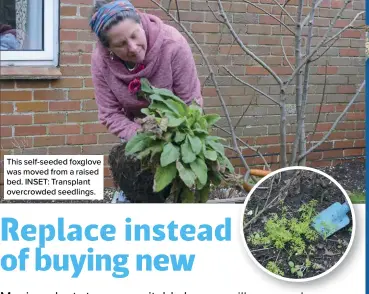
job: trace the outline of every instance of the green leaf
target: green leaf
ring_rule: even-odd
[[[226,142],[226,139],[218,136],[209,136],[208,135],[207,140],[216,141],[214,142],[219,142],[221,141]]]
[[[143,151],[140,152],[137,157],[138,159],[142,159],[149,155],[151,152],[151,161],[157,153],[161,153],[163,150],[164,142],[162,141],[155,141],[150,143],[150,147],[149,147]]]
[[[234,168],[232,164],[229,159],[225,156],[222,156],[223,161],[225,165],[231,173],[234,173]]]
[[[155,94],[153,94],[148,97],[154,101],[158,101],[165,103],[164,100],[165,102],[165,99],[159,95]]]
[[[142,113],[148,116],[152,114],[151,113],[149,109],[147,108],[143,108],[142,110],[141,108],[141,113]]]
[[[164,143],[163,141],[159,141],[157,142],[156,142],[152,145],[151,146],[149,149],[151,150],[151,161],[155,155],[162,152],[164,147]]]
[[[173,132],[166,132],[163,136],[163,140],[166,142],[170,142],[173,134],[171,133]]]
[[[202,115],[203,111],[202,108],[195,103],[192,103],[189,107],[190,111],[194,113],[196,117],[200,117],[198,116]]]
[[[199,118],[198,118],[197,122],[201,129],[206,130],[208,129],[208,124],[206,120],[202,117],[201,117]]]
[[[176,164],[177,169],[180,177],[184,183],[188,188],[192,188],[195,184],[196,175],[194,173],[191,169],[185,167],[181,162],[177,161]]]
[[[203,189],[204,185],[205,184],[200,183],[200,180],[199,182],[198,177],[195,181],[197,191],[198,190],[199,190]]]
[[[182,143],[181,148],[182,161],[185,163],[189,163],[193,162],[196,158],[196,154],[193,152],[189,142],[188,136],[187,135],[184,143]]]
[[[125,149],[125,153],[126,155],[130,155],[141,151],[148,147],[150,143],[152,140],[152,136],[146,133],[138,133],[128,141],[126,146]]]
[[[161,155],[160,162],[161,166],[164,167],[174,162],[178,159],[180,155],[179,148],[171,143],[170,142],[165,145],[164,146],[163,151]]]
[[[164,102],[172,111],[180,116],[184,116],[186,115],[186,111],[185,106],[176,101],[167,99],[169,100],[165,100],[165,102]]]
[[[159,94],[158,93],[162,92],[162,89],[157,89],[155,90],[156,94],[154,94],[150,95],[150,99],[154,100],[152,101],[160,102],[164,104],[173,112],[179,115],[185,116],[184,115],[186,114],[186,110],[185,109],[186,105],[185,104],[181,104],[182,100],[179,100],[179,101],[171,99],[172,98],[167,99]]]
[[[173,112],[167,105],[162,102],[158,101],[154,101],[150,104],[149,109],[151,110],[155,110],[160,111],[164,113],[173,113]]]
[[[193,128],[195,129],[208,130],[203,128],[202,128],[200,124],[198,123],[200,122],[196,122],[193,124]]]
[[[207,172],[208,174],[208,169],[206,164],[202,159],[198,158],[196,158],[196,160],[190,163],[190,166],[192,170],[195,174],[199,181],[202,185],[205,185],[208,179]]]
[[[206,130],[204,130],[200,128],[196,128],[192,131],[194,131],[194,133],[199,134],[197,135],[202,134],[208,135],[208,131]]]
[[[196,117],[194,115],[190,114],[187,118],[187,124],[189,128],[196,128],[194,124],[195,124],[196,120]],[[199,125],[197,128],[200,128],[201,129]]]
[[[148,156],[151,152],[151,148],[150,147],[140,152],[136,157],[141,160]]]
[[[157,168],[154,176],[154,180],[153,191],[155,192],[159,192],[171,183],[174,178],[175,178],[177,174],[177,170],[175,162],[165,167],[159,166]]]
[[[294,263],[291,261],[288,262],[288,263],[290,267],[294,267]]]
[[[177,101],[181,103],[181,104],[185,104],[184,101],[175,95],[174,94],[174,93],[167,89],[163,88],[156,88],[155,91],[155,93],[160,95],[163,96],[169,97],[172,98]]]
[[[299,277],[303,277],[303,273],[300,269],[298,272],[297,270],[297,276]]]
[[[208,160],[215,161],[217,160],[217,152],[212,150],[206,149],[205,149],[203,153],[204,153],[204,155]]]
[[[154,90],[147,78],[142,78],[140,79],[141,87],[141,91],[145,92],[146,93],[150,94],[154,93]]]
[[[201,116],[201,112],[197,109],[200,107],[192,105],[189,108],[188,118],[189,126],[191,127],[205,129],[201,127],[198,122],[198,118],[199,120]]]
[[[195,136],[186,135],[189,140],[192,150],[196,155],[200,153],[203,145],[199,137]]]
[[[182,124],[185,120],[185,118],[184,117],[180,118],[177,118],[172,115],[169,114],[167,115],[168,119],[168,127],[177,127]]]
[[[216,122],[220,120],[220,116],[217,114],[206,114],[208,115],[204,115],[204,118],[207,122],[208,126],[214,125]]]
[[[212,140],[209,140],[207,137],[206,144],[209,146],[214,150],[219,153],[219,154],[224,155],[224,148],[223,144],[216,142]]]
[[[181,142],[186,138],[186,134],[180,131],[176,131],[174,140],[176,143],[180,143]]]

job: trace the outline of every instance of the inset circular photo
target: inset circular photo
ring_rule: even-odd
[[[320,278],[335,269],[343,260],[351,247],[354,238],[355,226],[355,217],[352,204],[346,192],[338,182],[328,175],[314,168],[296,166],[281,169],[273,172],[258,182],[249,193],[244,204],[243,225],[243,238],[249,255],[258,266],[267,273],[279,279],[295,282],[303,282]]]

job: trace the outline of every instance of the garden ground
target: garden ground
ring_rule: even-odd
[[[347,214],[350,222],[347,226],[330,236],[319,236],[311,226],[314,216],[336,202],[343,204],[346,200],[344,195],[338,187],[326,177],[314,172],[305,170],[297,170],[285,176],[282,180],[274,180],[271,191],[269,188],[273,178],[268,179],[260,185],[268,190],[256,189],[247,203],[244,220],[244,231],[248,246],[255,259],[264,267],[277,274],[290,278],[306,278],[318,275],[333,267],[344,254],[351,240],[352,221],[351,212]],[[343,174],[349,166],[358,167],[359,165],[351,163],[331,169],[336,176],[344,177],[344,183],[349,184]],[[356,188],[360,183],[356,181],[352,186]]]

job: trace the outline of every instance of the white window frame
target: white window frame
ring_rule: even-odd
[[[7,51],[5,50],[0,52],[0,66],[57,66],[59,62],[59,12],[60,0],[44,0],[44,15],[43,36],[44,50],[34,51],[19,50],[17,51]]]

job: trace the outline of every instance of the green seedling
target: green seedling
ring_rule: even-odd
[[[312,219],[312,217],[315,213],[316,200],[312,200],[307,204],[302,205],[299,210],[300,214],[299,218],[288,219],[286,216],[286,210],[282,208],[282,215],[280,218],[276,213],[271,214],[264,227],[264,232],[256,231],[248,237],[248,242],[255,246],[262,245],[265,247],[269,246],[273,246],[278,249],[286,249],[290,256],[301,255],[306,251],[306,240],[311,241],[317,240],[318,234],[310,226]]]
[[[284,273],[279,267],[276,263],[277,262],[269,261],[266,267],[266,269],[273,273],[277,275],[284,276]]]
[[[296,275],[301,278],[302,277],[303,277],[302,267],[303,268],[301,265],[296,265],[291,261],[287,264],[289,264],[291,273]]]

